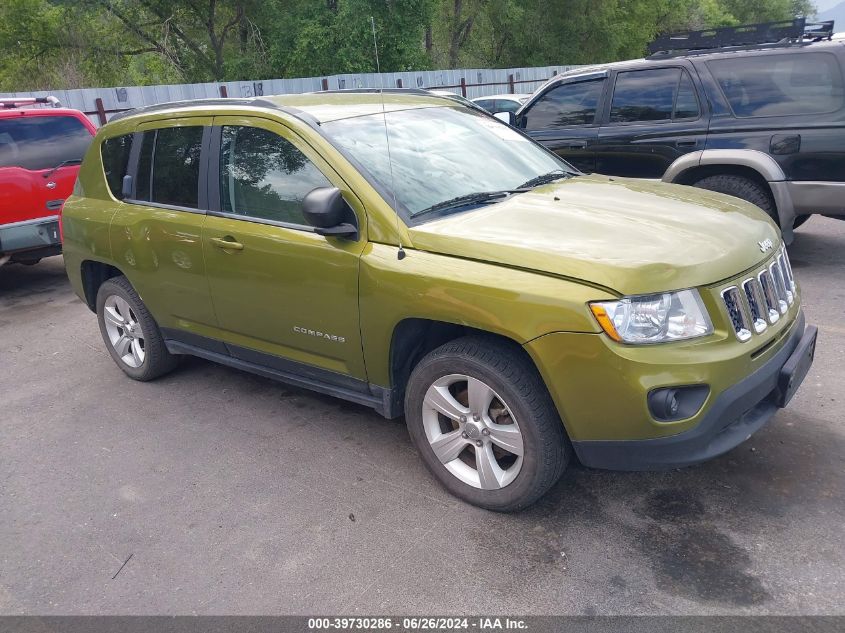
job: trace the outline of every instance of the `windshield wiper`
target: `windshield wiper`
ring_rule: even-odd
[[[562,170],[555,170],[533,178],[520,185],[520,189],[529,189],[567,177],[571,176],[571,174]]]
[[[49,171],[43,175],[44,178],[48,178],[53,175],[56,171],[62,167],[69,165],[76,164],[81,164],[82,160],[80,159],[72,159],[61,162]]]
[[[506,197],[513,193],[522,193],[528,189],[519,188],[515,189],[474,193],[460,196],[438,203],[413,214],[413,217],[418,217],[422,215],[438,211],[455,209],[476,204],[481,204]]]

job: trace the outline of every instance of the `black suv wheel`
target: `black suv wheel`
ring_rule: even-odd
[[[496,340],[482,337],[466,337],[447,343],[424,357],[414,369],[408,383],[405,403],[406,419],[410,435],[428,468],[452,494],[477,506],[498,511],[515,511],[532,504],[559,479],[568,461],[569,445],[559,416],[546,388],[532,363],[520,351]]]
[[[748,178],[741,176],[724,174],[706,177],[696,182],[692,186],[733,196],[754,204],[764,211],[779,225],[779,220],[772,200],[768,192],[758,183]]]

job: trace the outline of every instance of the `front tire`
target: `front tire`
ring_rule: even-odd
[[[168,373],[176,366],[178,359],[167,351],[163,338],[157,324],[130,283],[123,275],[105,281],[98,290],[96,303],[99,326],[106,346],[115,363],[130,377],[139,381],[149,381]]]
[[[529,358],[520,350],[492,338],[470,336],[447,343],[428,354],[414,368],[406,389],[405,410],[409,433],[429,470],[454,495],[476,506],[503,512],[520,510],[537,501],[560,477],[569,460],[569,445],[559,415],[543,382]]]

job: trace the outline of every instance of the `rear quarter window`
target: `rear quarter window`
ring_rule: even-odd
[[[81,160],[92,140],[92,135],[86,126],[74,116],[38,116],[26,115],[9,118],[0,118],[0,167],[20,167],[30,170],[39,170],[50,169],[68,160]]]
[[[793,54],[736,57],[708,61],[707,65],[718,82],[736,117],[758,117],[819,114],[834,112],[843,107],[845,98],[842,71],[835,57],[829,53],[806,52]]]

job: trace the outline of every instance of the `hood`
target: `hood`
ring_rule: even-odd
[[[686,186],[594,175],[576,177],[534,189],[527,193],[514,195],[502,202],[416,226],[409,231],[415,249],[528,269],[589,282],[627,295],[642,294],[707,285],[735,276],[770,257],[773,250],[762,251],[759,243],[769,238],[776,248],[780,242],[778,227],[760,209],[739,199]]]

